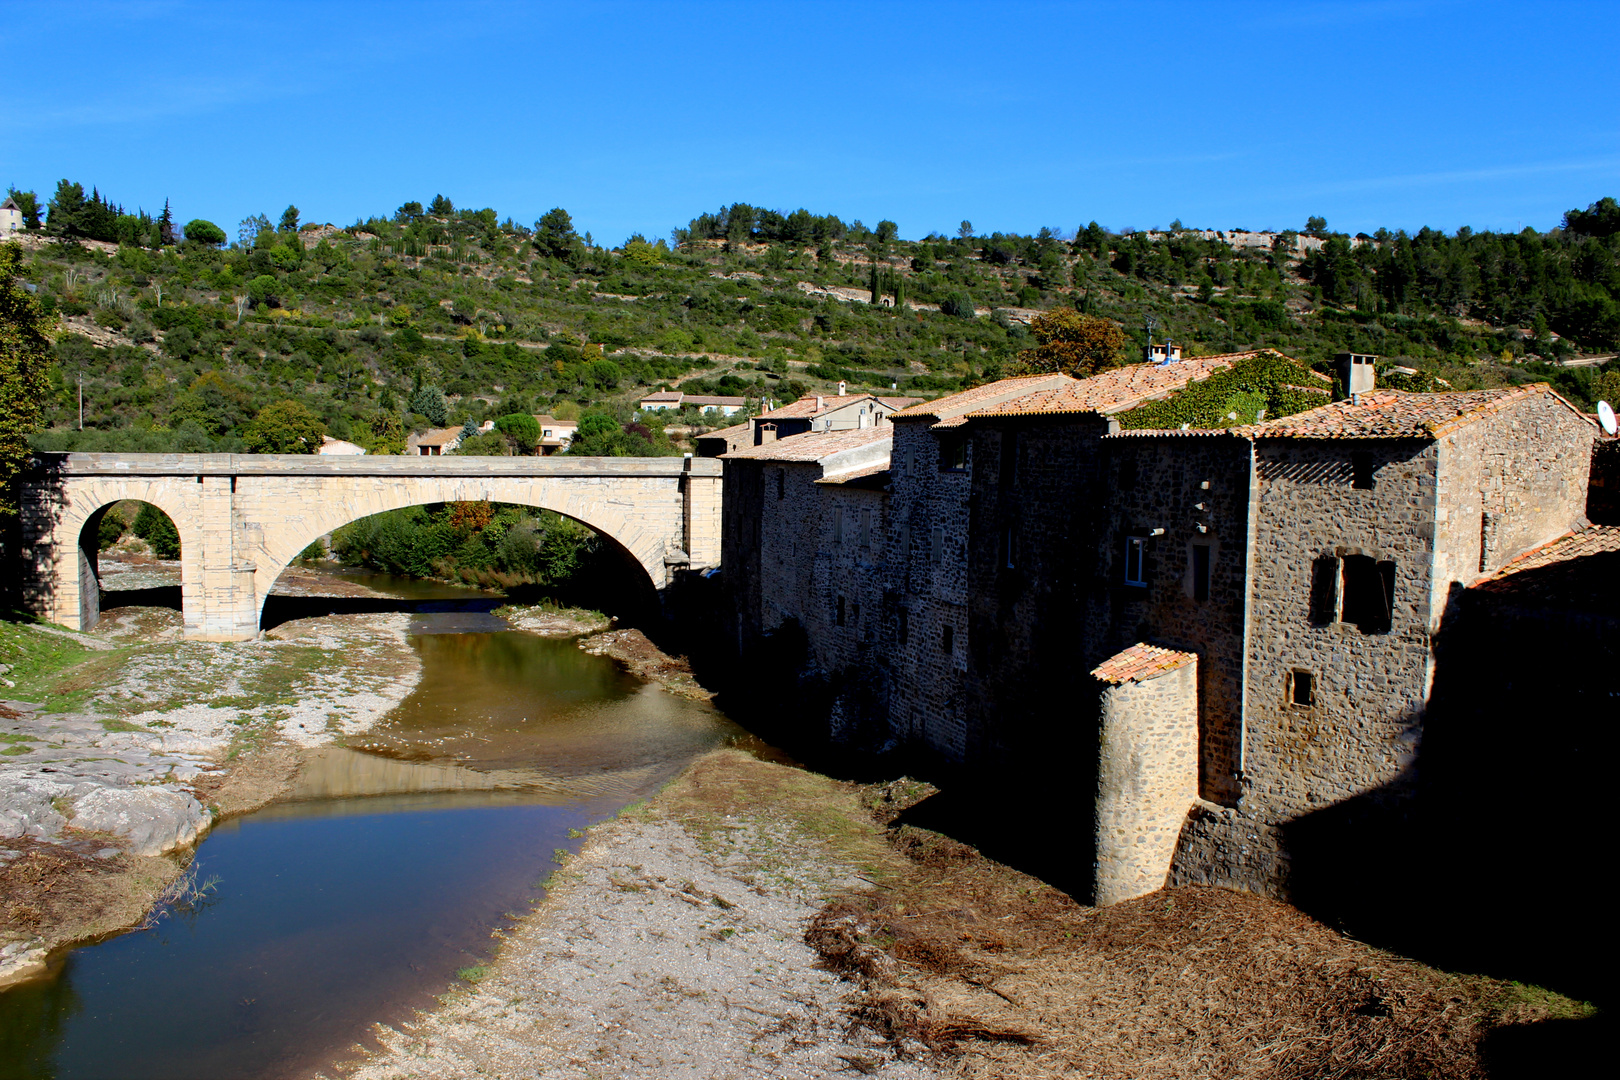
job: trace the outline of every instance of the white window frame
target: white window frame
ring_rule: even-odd
[[[1129,535],[1125,537],[1125,557],[1123,581],[1126,586],[1143,587],[1147,586],[1146,573],[1146,554],[1149,537]]]

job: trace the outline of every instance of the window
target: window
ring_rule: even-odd
[[[1192,548],[1192,588],[1194,601],[1203,602],[1209,600],[1211,568],[1211,547],[1207,544],[1194,544]]]
[[[901,609],[898,614],[898,637],[901,645],[907,645],[909,642],[909,622],[908,611]]]
[[[940,457],[939,467],[941,471],[965,471],[967,466],[967,440],[965,435],[942,435],[939,441]]]
[[[942,526],[935,526],[932,531],[930,561],[932,565],[937,566],[943,565],[944,531]]]
[[[1146,586],[1145,572],[1146,568],[1145,560],[1148,538],[1139,536],[1126,536],[1125,541],[1125,563],[1124,584],[1132,586]]]
[[[1006,569],[1012,569],[1016,567],[1016,529],[1009,525],[1004,531],[1003,540],[1003,564]]]
[[[1352,473],[1352,488],[1370,490],[1375,488],[1375,467],[1373,455],[1369,453],[1353,453],[1351,457]]]
[[[1393,607],[1392,603],[1395,573],[1395,562],[1378,562],[1366,555],[1350,555],[1343,557],[1340,612],[1341,621],[1355,624],[1365,633],[1388,633],[1392,628]]]
[[[1018,448],[1018,434],[1016,430],[1007,430],[1003,432],[1001,441],[1000,482],[1003,487],[1012,487],[1016,481],[1016,468]]]
[[[942,628],[941,637],[941,643],[942,651],[947,654],[952,654],[954,651],[954,627],[947,624]]]
[[[778,469],[776,473],[776,491],[777,499],[781,500],[785,498],[785,469]]]
[[[1290,705],[1294,707],[1306,708],[1314,706],[1314,676],[1310,672],[1296,669],[1289,674],[1288,679],[1287,698]]]
[[[862,509],[860,517],[860,547],[864,549],[871,547],[871,535],[872,513],[871,509]]]
[[[904,453],[904,463],[903,472],[909,475],[914,471],[914,458],[915,448],[908,444]]]
[[[845,626],[845,598],[841,596],[837,596],[835,605],[836,611],[836,625],[840,627]]]
[[[841,544],[843,539],[843,511],[842,507],[834,507],[832,512],[833,532],[833,542],[836,544]]]
[[[1313,562],[1310,603],[1310,622],[1316,626],[1327,626],[1339,621],[1339,600],[1340,560],[1333,556],[1322,556]]]

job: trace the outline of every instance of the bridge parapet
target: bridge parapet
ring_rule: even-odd
[[[662,590],[678,567],[698,569],[719,565],[722,462],[707,458],[325,457],[286,455],[72,453],[39,455],[21,494],[25,602],[35,613],[78,630],[92,627],[100,614],[95,544],[101,515],[112,503],[132,498],[158,506],[174,520],[181,539],[182,601],[188,638],[234,640],[255,636],[265,596],[283,569],[314,539],[356,519],[387,510],[426,503],[485,500],[547,508],[583,522],[625,548],[646,571],[652,588]]]

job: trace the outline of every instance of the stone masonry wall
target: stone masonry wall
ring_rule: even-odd
[[[969,756],[980,766],[1017,765],[1052,752],[1071,736],[1091,753],[1094,717],[1075,709],[1075,670],[1089,670],[1079,605],[1095,569],[1076,554],[1091,548],[1101,497],[1097,489],[1099,442],[1106,423],[1088,416],[999,418],[970,424],[972,473],[967,570],[970,644],[964,689],[966,738]]]
[[[908,420],[895,425],[891,463],[891,489],[885,560],[888,586],[894,597],[881,649],[889,656],[893,677],[889,703],[891,729],[898,738],[915,743],[948,762],[963,762],[968,746],[963,687],[969,641],[968,610],[969,580],[967,562],[970,481],[974,463],[970,454],[966,471],[943,471],[940,467],[940,442],[926,421]]]
[[[1523,552],[1570,531],[1585,514],[1595,431],[1592,425],[1547,393],[1461,428],[1440,440],[1433,613],[1437,632],[1453,583],[1467,584],[1500,567]]]
[[[1104,438],[1103,489],[1108,493],[1107,511],[1091,557],[1095,571],[1086,599],[1086,662],[1091,665],[1141,640],[1199,656],[1200,789],[1204,798],[1231,806],[1239,798],[1250,502],[1250,442],[1218,434],[1150,436],[1120,435]],[[1145,586],[1124,584],[1125,537],[1160,531],[1147,539]],[[1198,546],[1207,547],[1209,573],[1207,597],[1200,599],[1194,578]]]
[[[1264,823],[1274,824],[1403,781],[1417,749],[1430,669],[1430,596],[1438,454],[1433,443],[1360,440],[1314,441],[1275,438],[1257,443],[1257,498],[1247,671],[1243,813]],[[1393,624],[1387,632],[1370,632],[1343,620],[1313,626],[1312,600],[1319,559],[1343,559],[1349,555],[1394,563]],[[1372,490],[1352,487],[1352,453],[1370,454],[1376,485]],[[1302,673],[1311,680],[1310,705],[1292,703],[1290,690]]]
[[[1196,660],[1149,680],[1104,686],[1101,696],[1098,778],[1095,809],[1096,843],[1094,902],[1100,906],[1119,903],[1164,887],[1187,813],[1198,796],[1198,681]]]

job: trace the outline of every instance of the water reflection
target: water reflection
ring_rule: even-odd
[[[266,1077],[306,1074],[363,1039],[371,1022],[400,1019],[452,983],[457,969],[488,958],[491,930],[536,899],[555,850],[576,845],[569,833],[652,791],[697,753],[741,732],[711,708],[648,687],[573,644],[513,632],[445,633],[468,616],[491,617],[464,610],[422,611],[414,643],[423,662],[422,684],[372,737],[316,754],[289,800],[220,826],[200,847],[193,866],[200,879],[219,879],[213,902],[197,913],[69,953],[52,978],[0,993],[0,1077]]]

